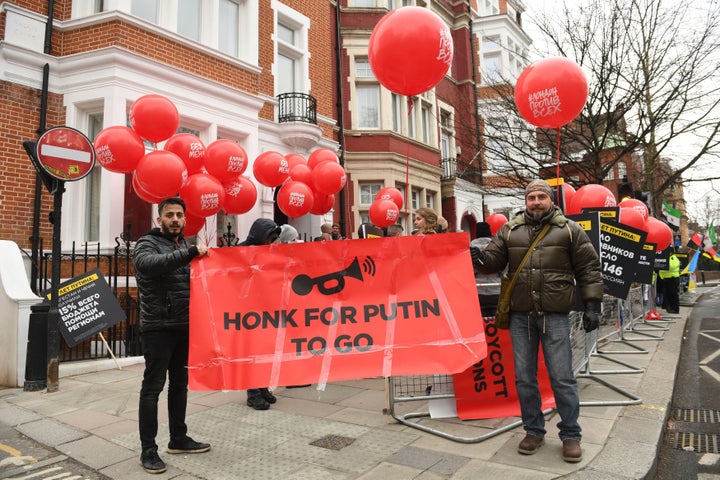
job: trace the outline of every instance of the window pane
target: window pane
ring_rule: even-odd
[[[411,203],[413,210],[420,208],[420,192],[416,190],[412,190],[411,195]]]
[[[85,179],[85,191],[86,195],[85,210],[85,240],[89,242],[99,241],[100,196],[102,167],[96,163],[91,172]],[[89,116],[88,137],[93,139],[103,129],[103,113],[93,114]]]
[[[131,9],[132,14],[144,19],[153,23],[157,23],[157,0],[132,0]]]
[[[296,92],[295,83],[295,60],[291,58],[278,54],[277,60],[278,64],[277,66],[278,78],[277,80],[278,84],[278,93]]]
[[[426,200],[425,198],[426,203],[426,207],[433,209],[435,208],[434,195],[430,194],[426,194]]]
[[[239,54],[238,48],[239,44],[239,6],[237,2],[230,0],[220,0],[219,9],[219,39],[218,44],[220,50],[230,55],[237,57]]]
[[[371,86],[358,86],[356,90],[357,95],[358,113],[358,128],[379,128],[379,87],[373,85]]]
[[[295,33],[293,29],[282,24],[278,23],[277,27],[277,31],[278,39],[283,41],[291,45],[295,45],[294,36]]]
[[[355,66],[356,67],[355,74],[357,78],[375,78],[374,74],[371,67],[368,59],[356,59]]]
[[[177,33],[199,41],[200,37],[200,28],[202,16],[201,4],[200,0],[179,0],[178,7],[178,16]]]
[[[422,111],[422,134],[423,138],[422,139],[424,143],[429,144],[430,140],[430,110],[427,106],[423,106]]]
[[[393,121],[392,130],[398,133],[401,133],[402,123],[402,100],[399,94],[392,93],[392,119]]]
[[[354,0],[353,5],[355,7],[360,7],[364,8],[369,7],[375,7],[375,0]]]
[[[365,205],[371,205],[374,201],[377,194],[382,187],[383,189],[383,185],[379,183],[359,183],[360,193],[360,204]]]

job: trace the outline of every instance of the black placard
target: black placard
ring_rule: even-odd
[[[99,269],[96,269],[82,274],[60,284],[58,291],[58,305],[60,316],[59,329],[69,347],[73,347],[87,338],[112,326],[126,318],[125,314]],[[47,292],[46,297],[50,298],[51,294]]]
[[[657,270],[667,270],[669,266],[669,257],[672,252],[672,247],[667,247],[664,251],[656,252],[655,256],[654,267]]]
[[[637,282],[647,284],[651,284],[652,280],[655,256],[656,244],[652,243],[646,243],[642,246],[636,266],[634,282]]]
[[[602,268],[602,274],[605,293],[615,297],[623,299],[627,298],[631,284],[635,278],[635,273],[638,268],[638,261],[648,233],[610,220],[601,220],[600,229],[601,248],[600,253]]]

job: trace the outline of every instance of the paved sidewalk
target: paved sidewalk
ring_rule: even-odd
[[[288,480],[311,479],[448,479],[459,480],[483,478],[529,479],[642,479],[652,470],[670,403],[688,305],[683,307],[673,323],[662,323],[668,330],[649,326],[651,332],[625,335],[644,352],[594,356],[591,360],[591,371],[617,370],[619,366],[610,357],[643,369],[640,373],[600,374],[595,377],[641,398],[642,404],[619,406],[589,406],[581,408],[584,460],[574,465],[560,459],[561,443],[557,436],[556,417],[549,418],[546,443],[535,456],[516,454],[517,445],[524,435],[521,426],[478,443],[459,443],[399,423],[383,413],[387,406],[385,379],[369,379],[332,383],[322,392],[313,387],[275,390],[279,401],[267,411],[255,411],[245,405],[245,392],[190,392],[187,420],[191,437],[212,444],[211,452],[195,455],[171,455],[163,452],[167,441],[167,416],[161,417],[158,441],[161,456],[169,466],[167,472],[150,478],[199,479],[279,479]],[[8,426],[51,450],[54,455],[74,459],[113,480],[149,478],[139,465],[137,414],[138,395],[142,373],[142,359],[124,359],[122,370],[109,360],[62,365],[59,392],[25,392],[20,389],[0,390],[0,425]],[[582,402],[624,400],[616,391],[591,378],[579,378]],[[428,424],[461,434],[468,429],[483,432],[515,419],[469,422],[427,419]],[[26,464],[0,470],[0,478],[18,478],[38,467],[31,455]],[[625,342],[608,342],[602,351],[627,350]],[[395,404],[397,408],[419,409],[418,403]]]

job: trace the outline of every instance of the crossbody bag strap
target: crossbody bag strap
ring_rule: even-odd
[[[511,280],[509,287],[509,293],[513,289],[516,283],[520,271],[526,262],[530,255],[532,251],[539,242],[545,235],[549,230],[551,225],[548,222],[543,228],[536,237],[528,249]]]

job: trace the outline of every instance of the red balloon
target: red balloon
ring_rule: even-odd
[[[285,157],[288,163],[289,169],[290,170],[297,165],[301,164],[307,166],[307,161],[304,156],[296,153],[292,153],[285,155]]]
[[[239,176],[232,181],[223,184],[225,191],[225,200],[223,204],[224,211],[229,214],[242,214],[248,212],[255,205],[257,198],[257,189],[254,183],[247,177]]]
[[[138,185],[145,191],[152,196],[165,198],[175,196],[180,190],[187,178],[187,169],[184,162],[174,153],[162,150],[158,150],[149,153],[142,157],[138,163],[135,173],[137,177]]]
[[[312,185],[312,170],[307,165],[303,164],[299,164],[290,168],[289,173],[289,178],[295,181],[299,181],[304,183],[307,185]]]
[[[375,200],[382,199],[389,199],[393,201],[397,205],[398,209],[402,209],[404,204],[403,194],[397,188],[393,187],[385,187],[380,189],[376,195]]]
[[[566,212],[568,207],[572,201],[575,195],[576,191],[571,185],[567,183],[563,183],[564,207],[565,205],[565,207]]]
[[[642,214],[632,207],[621,207],[619,213],[619,222],[623,224],[643,231],[647,231],[646,221],[643,217]]]
[[[655,218],[650,216],[646,222],[648,234],[646,238],[646,242],[656,244],[656,251],[658,252],[663,251],[671,245],[673,234],[671,228],[663,222]]]
[[[339,160],[336,153],[334,151],[327,148],[321,148],[312,152],[308,158],[307,164],[312,170],[320,164],[327,161],[332,161],[339,164]]]
[[[140,136],[136,132],[129,128],[124,126],[111,126],[100,131],[95,138],[94,143],[94,148],[96,152],[96,157],[99,164],[106,169],[113,172],[126,174],[132,172],[136,167],[140,159],[145,153],[145,146]]]
[[[427,8],[409,6],[392,10],[380,19],[370,37],[368,49],[370,66],[378,81],[391,91],[402,95],[413,96],[431,89],[440,82],[447,72],[453,60],[453,41],[450,30],[445,22],[436,14]]]
[[[316,215],[323,215],[329,212],[333,207],[335,203],[335,194],[326,195],[317,193],[314,196],[314,201],[312,209],[311,207],[310,213]]]
[[[231,181],[246,170],[248,163],[248,157],[244,149],[238,144],[232,140],[228,139],[218,139],[209,144],[206,149],[205,166],[206,171],[222,182]]]
[[[314,195],[311,188],[302,182],[291,181],[286,183],[278,190],[277,201],[278,208],[286,215],[291,218],[299,218],[309,213],[313,206],[314,200]]]
[[[270,187],[274,187],[283,184],[289,175],[289,166],[287,161],[283,155],[274,151],[266,151],[258,156],[253,164],[253,173],[257,181],[261,184]]]
[[[157,197],[148,193],[138,184],[136,175],[137,174],[133,173],[131,182],[134,190],[138,197],[144,201],[148,203],[155,204],[159,204],[165,197]]]
[[[369,211],[369,216],[372,223],[376,226],[382,228],[397,222],[400,214],[398,206],[391,200],[387,199],[381,199],[379,200],[375,200],[371,205]]]
[[[184,227],[183,232],[183,236],[187,237],[194,236],[205,226],[205,217],[197,217],[186,213],[185,217],[186,221],[185,229]]]
[[[206,150],[204,143],[197,137],[190,133],[180,133],[172,136],[165,144],[163,149],[174,153],[185,162],[189,175],[200,172],[204,165]]]
[[[346,173],[343,167],[337,163],[331,162],[324,162],[312,170],[312,179],[315,192],[326,194],[333,194],[338,192],[344,188],[347,180]]]
[[[157,143],[170,138],[177,130],[179,126],[179,114],[175,105],[166,97],[154,94],[142,96],[131,105],[129,113],[129,120],[132,128],[143,138],[149,141]]]
[[[221,183],[213,176],[202,173],[198,173],[188,177],[186,184],[180,189],[180,197],[186,202],[186,211],[191,215],[204,218],[215,214],[222,208],[225,197],[225,190]]]
[[[614,196],[610,190],[603,186],[598,184],[586,184],[577,190],[573,198],[572,203],[567,206],[566,213],[570,215],[581,213],[583,208],[611,207],[616,205],[616,201]]]
[[[515,102],[520,114],[530,123],[541,128],[557,128],[568,124],[578,116],[584,107],[588,96],[588,84],[586,76],[580,67],[574,62],[566,58],[556,57],[550,57],[533,63],[524,69],[516,82],[514,96]]]
[[[507,217],[502,214],[496,213],[488,216],[485,220],[490,226],[491,234],[495,235],[500,228],[508,221]]]
[[[631,198],[632,199],[626,199],[622,201],[617,205],[623,208],[631,208],[635,209],[638,213],[642,215],[645,222],[649,216],[648,206],[640,200]]]

